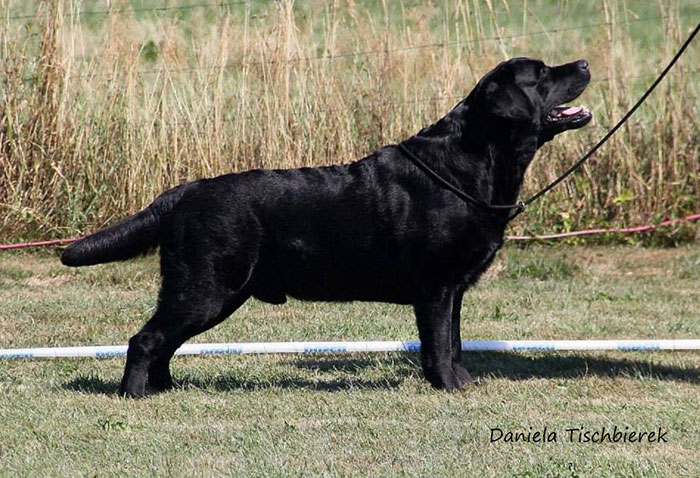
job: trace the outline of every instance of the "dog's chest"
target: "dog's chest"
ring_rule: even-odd
[[[459,281],[466,287],[467,287],[477,282],[481,275],[490,267],[503,244],[502,237],[489,240],[485,240],[478,246],[472,244],[472,248],[464,251],[461,255],[457,265]]]

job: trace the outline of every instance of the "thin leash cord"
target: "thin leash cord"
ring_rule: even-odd
[[[626,121],[630,118],[664,78],[686,50],[700,29],[700,22],[695,28],[663,71],[634,105],[602,139],[595,145],[580,159],[560,176],[527,200],[508,205],[496,205],[487,203],[468,194],[442,177],[419,158],[402,143],[397,144],[398,149],[404,153],[413,163],[425,172],[432,178],[466,202],[470,202],[485,209],[500,210],[510,210],[515,209],[514,213],[508,217],[508,221],[513,220],[524,211],[526,206],[532,203],[551,190],[583,165],[599,148],[609,140]]]

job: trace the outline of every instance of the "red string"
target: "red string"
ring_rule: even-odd
[[[647,225],[621,228],[595,229],[591,229],[554,234],[529,236],[505,236],[509,240],[542,240],[563,238],[579,236],[600,234],[609,233],[635,233],[653,230],[659,227],[667,226],[679,223],[692,221],[700,219],[700,214],[693,214],[682,218],[672,219],[664,221],[656,225]]]
[[[700,213],[679,218],[667,220],[655,225],[649,225],[619,228],[605,228],[591,229],[554,234],[529,236],[525,235],[521,236],[506,236],[506,240],[518,240],[522,241],[531,240],[544,240],[564,238],[580,236],[610,233],[633,233],[644,232],[667,226],[684,222],[694,221],[700,219]],[[64,239],[58,239],[30,242],[12,244],[0,245],[0,250],[4,250],[58,245],[67,244],[77,241],[82,238],[66,238]]]

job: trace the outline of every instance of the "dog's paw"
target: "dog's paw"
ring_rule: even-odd
[[[451,366],[447,366],[440,369],[429,369],[425,370],[425,374],[426,378],[432,386],[433,388],[441,390],[447,390],[447,391],[460,389],[464,382],[460,379]]]
[[[121,398],[130,399],[141,399],[146,397],[146,395],[145,390],[141,391],[133,391],[121,389],[120,388],[119,395]]]
[[[453,362],[452,365],[453,370],[460,384],[460,386],[474,384],[475,382],[474,380],[466,369],[461,363],[457,362]]]
[[[121,385],[119,391],[118,395],[123,398],[127,398],[138,399],[146,397],[146,392],[145,381],[136,381],[136,383],[131,383],[127,380],[123,380]]]
[[[172,379],[169,373],[165,374],[149,374],[148,383],[148,388],[158,392],[165,391],[174,388],[175,384]]]
[[[153,382],[149,380],[147,388],[154,392],[164,392],[175,388],[175,384],[172,380],[168,381],[153,381]]]

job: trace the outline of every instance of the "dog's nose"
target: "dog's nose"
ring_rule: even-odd
[[[581,70],[588,70],[589,65],[587,64],[589,63],[585,60],[579,60],[578,62],[577,60],[577,64]]]

